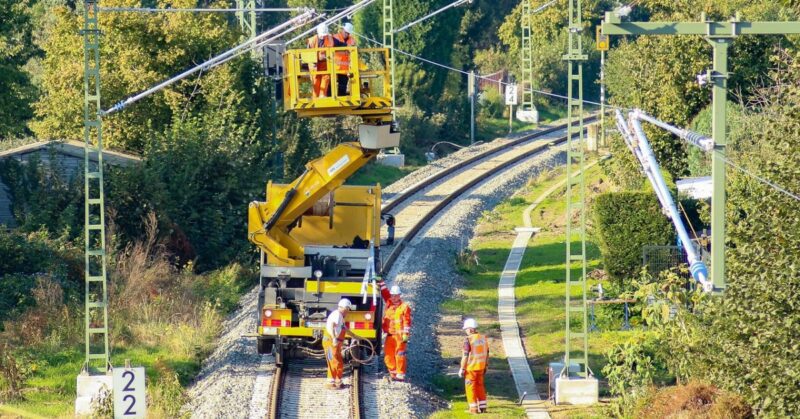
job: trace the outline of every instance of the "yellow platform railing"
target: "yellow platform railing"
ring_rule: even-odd
[[[283,55],[284,65],[283,87],[285,111],[294,111],[301,117],[345,115],[357,115],[378,117],[389,116],[392,110],[391,73],[388,48],[329,47],[288,50]],[[346,84],[342,82],[343,89],[339,89],[339,82],[345,80]],[[315,92],[315,83],[319,88],[319,92]]]

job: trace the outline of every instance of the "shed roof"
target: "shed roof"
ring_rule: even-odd
[[[19,156],[51,148],[61,154],[80,158],[84,158],[84,151],[85,143],[79,141],[69,140],[53,140],[51,141],[42,141],[25,145],[4,151],[0,152],[0,159]],[[103,149],[103,159],[105,163],[115,165],[127,165],[141,161],[140,157],[135,155]],[[90,160],[97,161],[95,156],[90,156]]]

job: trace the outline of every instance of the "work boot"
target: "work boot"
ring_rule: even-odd
[[[405,381],[405,375],[403,374],[397,374],[392,377],[394,381],[403,382]]]
[[[343,388],[343,384],[342,381],[338,380],[334,383],[336,389],[341,389]]]
[[[337,388],[334,382],[328,382],[325,384],[325,388],[328,389],[332,390]]]

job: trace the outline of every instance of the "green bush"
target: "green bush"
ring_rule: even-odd
[[[481,93],[479,105],[480,107],[479,112],[479,116],[483,118],[489,118],[493,119],[498,118],[502,118],[505,108],[504,97],[496,90],[492,89],[488,89]]]
[[[604,266],[606,271],[612,279],[621,280],[634,276],[640,269],[642,257],[642,246],[647,245],[668,245],[673,243],[675,239],[673,228],[669,221],[663,214],[655,196],[652,192],[636,191],[634,192],[610,192],[598,195],[591,209],[594,222],[594,227]]]

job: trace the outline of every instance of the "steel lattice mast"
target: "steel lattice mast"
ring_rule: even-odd
[[[108,313],[108,300],[106,254],[103,156],[100,91],[100,64],[98,14],[98,6],[95,0],[87,0],[84,4],[84,24],[82,32],[84,43],[84,132],[85,147],[84,160],[85,262],[84,272],[85,284],[85,356],[84,371],[91,373],[93,371],[106,372],[109,364]]]
[[[583,53],[582,32],[583,31],[581,0],[569,0],[568,50],[563,58],[568,64],[568,110],[566,182],[566,219],[565,308],[566,312],[564,368],[560,375],[569,376],[570,366],[572,362],[580,364],[579,376],[588,377],[591,373],[588,366],[588,336],[586,262],[586,229],[585,180],[584,173],[585,163],[584,140],[583,99],[583,63],[588,57]],[[571,293],[574,286],[580,286],[582,298],[574,303]],[[579,237],[579,249],[574,249],[572,243],[573,237],[576,233]],[[578,264],[581,273],[574,279],[572,269]],[[573,330],[573,319],[577,320],[579,330]],[[578,346],[573,345],[574,339],[582,341]],[[578,217],[577,224],[573,218],[577,211]]]
[[[523,112],[528,111],[533,111],[534,107],[533,102],[533,90],[532,78],[533,80],[531,33],[532,10],[530,0],[523,0],[521,22],[522,30],[520,55],[521,59],[522,93],[521,109]]]

